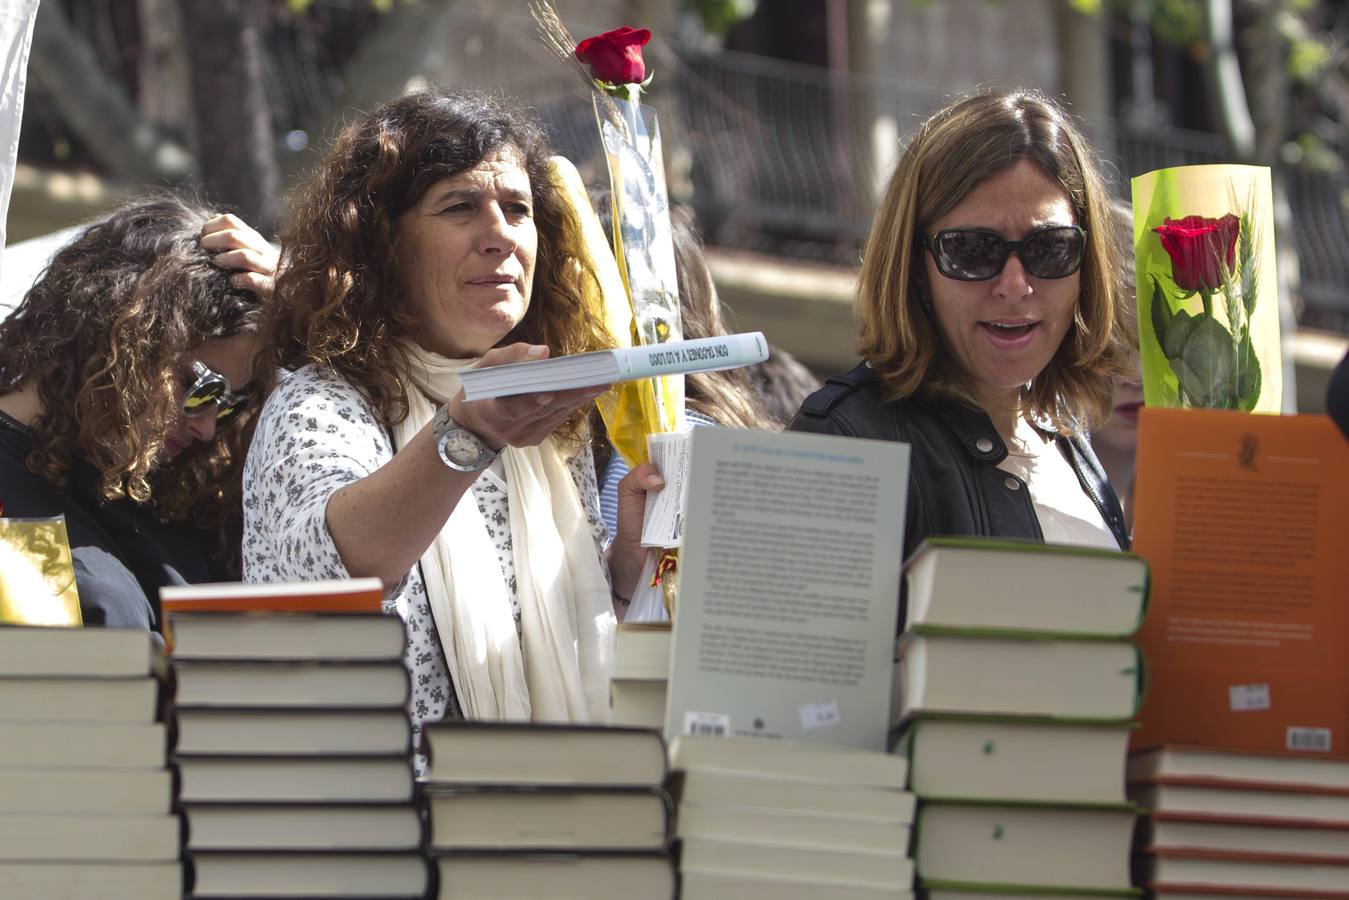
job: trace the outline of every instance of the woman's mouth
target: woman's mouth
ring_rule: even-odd
[[[161,453],[164,459],[169,460],[174,458],[186,449],[186,445],[171,437],[165,439]]]
[[[1017,349],[1029,343],[1034,331],[1040,323],[1033,321],[1008,322],[996,321],[983,321],[978,324],[983,332],[995,346],[1005,349]]]
[[[1132,422],[1137,422],[1139,411],[1143,404],[1140,402],[1135,401],[1118,404],[1114,409],[1115,415]]]

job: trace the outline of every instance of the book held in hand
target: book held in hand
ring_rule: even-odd
[[[761,331],[608,350],[466,370],[460,373],[466,402],[522,394],[563,390],[608,384],[656,376],[726,370],[761,363],[769,357],[768,345]]]

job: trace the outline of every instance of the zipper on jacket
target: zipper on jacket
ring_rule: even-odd
[[[1128,541],[1121,541],[1120,536],[1122,528],[1118,530],[1112,516],[1107,514],[1102,501],[1094,488],[1083,475],[1082,469],[1075,449],[1067,439],[1061,437],[1056,439],[1056,444],[1060,440],[1065,441],[1070,452],[1064,454],[1068,460],[1083,490],[1090,498],[1100,514],[1102,521],[1106,524],[1122,550],[1128,549]],[[1063,446],[1061,443],[1059,452],[1063,453]],[[1124,525],[1120,521],[1119,526]]]

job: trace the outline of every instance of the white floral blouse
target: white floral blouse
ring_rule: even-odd
[[[345,379],[328,369],[309,365],[288,376],[265,402],[243,471],[244,498],[243,563],[245,581],[260,582],[350,577],[326,527],[326,505],[338,489],[366,477],[391,460],[395,451],[388,431],[378,422],[368,401]],[[385,609],[399,614],[408,625],[405,661],[412,678],[411,714],[415,725],[462,715],[451,684],[425,590],[419,564],[385,596]],[[519,616],[503,464],[498,458],[470,489],[495,545],[519,630]],[[599,554],[609,537],[601,517],[592,454],[587,450],[571,457],[568,466],[580,494]]]

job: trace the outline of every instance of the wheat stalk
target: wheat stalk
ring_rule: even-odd
[[[588,70],[575,56],[576,41],[564,24],[551,0],[531,0],[529,10],[536,23],[538,34],[544,46],[558,57],[566,68],[580,78],[586,90],[595,100],[605,118],[624,134],[628,132],[627,124],[610,96],[598,86]],[[630,140],[636,137],[629,134]]]

